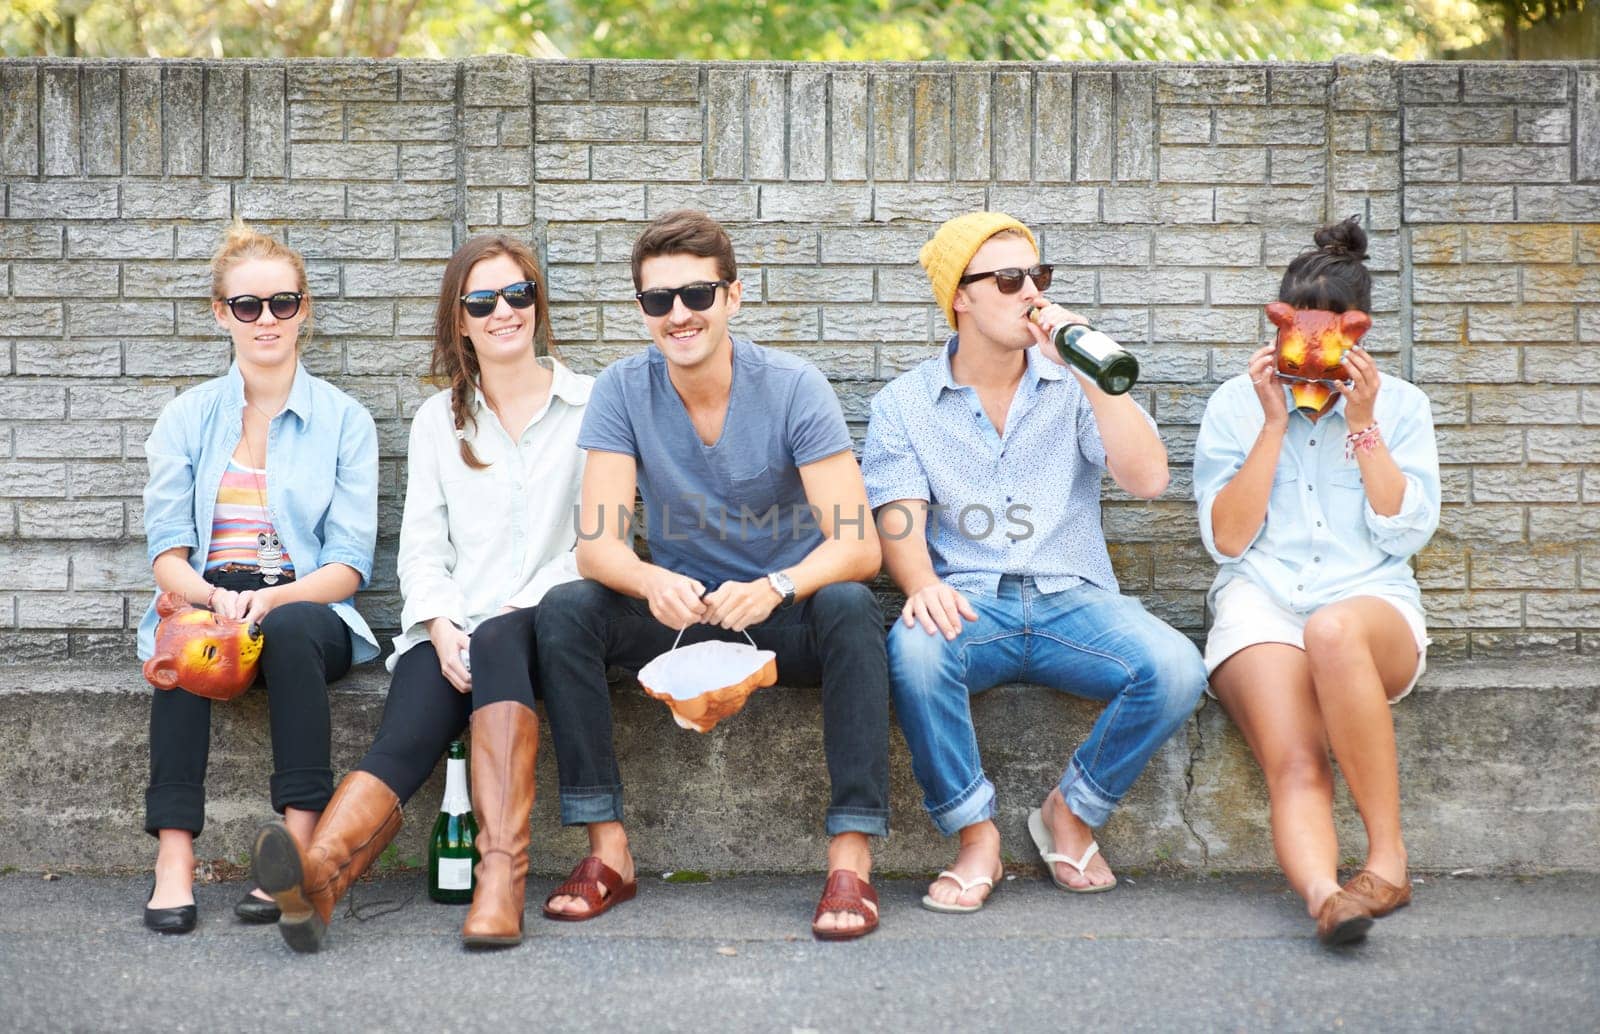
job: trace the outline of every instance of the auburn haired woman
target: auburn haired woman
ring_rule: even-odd
[[[531,249],[506,236],[480,236],[464,244],[447,263],[436,311],[432,376],[447,387],[422,404],[412,423],[398,565],[403,602],[402,630],[388,663],[393,675],[380,730],[368,753],[341,784],[305,850],[282,824],[266,826],[256,838],[254,876],[282,907],[279,931],[295,951],[317,951],[337,900],[397,834],[403,805],[424,782],[451,741],[471,726],[471,797],[479,826],[477,884],[461,937],[470,948],[520,944],[537,739],[534,627],[536,605],[551,586],[574,579],[575,507],[584,461],[575,443],[592,382],[535,348],[540,330],[548,340],[548,284]]]
[[[212,311],[231,341],[235,357],[226,375],[185,391],[164,408],[146,444],[149,477],[144,492],[146,538],[158,592],[178,592],[191,604],[258,625],[264,639],[258,669],[268,694],[274,767],[270,782],[271,802],[290,834],[305,843],[332,793],[328,683],[380,652],[373,634],[350,602],[370,578],[376,534],[377,444],[373,419],[357,401],[304,370],[298,349],[313,308],[302,257],[282,243],[235,221],[212,260]],[[151,780],[146,797],[146,830],[159,839],[155,884],[143,915],[146,927],[164,933],[187,933],[198,921],[192,892],[193,840],[202,830],[211,702],[180,689],[153,692],[150,729]],[[273,901],[252,892],[235,910],[246,921],[273,922],[279,912]],[[139,656],[151,657],[158,619],[153,600],[138,630]]]
[[[1274,848],[1292,887],[1303,897],[1324,944],[1359,940],[1376,919],[1411,901],[1406,851],[1401,833],[1398,764],[1390,705],[1410,692],[1423,671],[1428,640],[1419,588],[1407,561],[1428,542],[1439,521],[1440,479],[1428,398],[1418,388],[1380,369],[1368,352],[1347,342],[1369,326],[1371,280],[1365,265],[1367,237],[1354,218],[1316,231],[1317,248],[1294,259],[1283,277],[1272,321],[1286,326],[1285,347],[1266,346],[1253,353],[1246,371],[1223,384],[1207,404],[1196,446],[1194,478],[1202,540],[1221,567],[1209,593],[1213,619],[1204,654],[1213,692],[1240,729],[1267,778]],[[1366,826],[1367,856],[1361,871],[1342,887],[1338,881],[1330,747]]]

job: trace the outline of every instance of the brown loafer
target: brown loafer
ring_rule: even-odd
[[[1317,936],[1322,945],[1331,947],[1349,944],[1363,939],[1373,923],[1373,916],[1364,903],[1341,889],[1328,897],[1319,911],[1317,918]]]
[[[1362,903],[1374,918],[1380,918],[1411,903],[1412,894],[1409,878],[1400,886],[1392,885],[1367,869],[1363,869],[1342,886],[1342,891]]]

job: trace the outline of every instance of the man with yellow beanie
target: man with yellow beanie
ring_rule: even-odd
[[[870,503],[877,513],[885,565],[908,599],[887,640],[892,694],[926,806],[940,832],[961,837],[957,860],[929,888],[923,906],[939,912],[977,912],[1002,876],[994,787],[984,775],[972,725],[969,695],[1003,682],[1032,681],[1107,703],[1089,736],[1073,753],[1058,784],[1028,816],[1029,831],[1058,888],[1079,893],[1109,891],[1116,882],[1093,837],[1151,757],[1191,714],[1206,682],[1205,668],[1192,642],[1119,592],[1100,525],[1101,470],[1131,495],[1153,499],[1168,485],[1167,455],[1154,423],[1129,395],[1108,395],[1064,364],[1050,340],[1054,328],[1085,320],[1045,298],[1053,267],[1041,263],[1032,231],[1003,212],[975,212],[945,222],[919,253],[934,295],[954,331],[938,354],[890,383],[875,398],[862,462]]]

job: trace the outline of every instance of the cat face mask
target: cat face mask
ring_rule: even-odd
[[[1297,309],[1283,302],[1273,302],[1265,307],[1269,318],[1278,328],[1275,346],[1277,378],[1288,385],[1296,408],[1312,413],[1321,412],[1335,397],[1334,385],[1349,380],[1342,362],[1346,352],[1355,345],[1372,325],[1370,315],[1357,311],[1336,312]]]

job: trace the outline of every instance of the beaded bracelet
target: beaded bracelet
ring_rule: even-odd
[[[205,607],[209,610],[214,610],[213,603],[214,597],[219,588],[218,586],[213,586],[205,601]]]
[[[1375,421],[1369,427],[1361,431],[1348,433],[1346,437],[1346,459],[1352,459],[1358,453],[1364,455],[1369,454],[1374,450],[1381,440],[1379,424]]]

